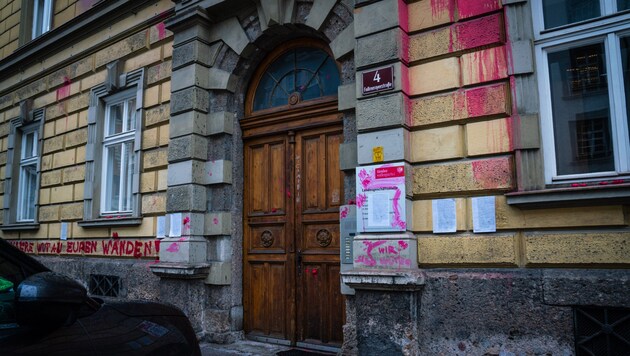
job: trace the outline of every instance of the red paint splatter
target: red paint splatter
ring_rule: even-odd
[[[63,85],[59,88],[57,89],[56,94],[56,100],[59,101],[69,96],[70,95],[71,87],[71,82],[69,78],[68,77],[64,77]]]
[[[277,208],[272,208],[271,212],[273,213],[277,212]]]
[[[209,171],[208,174],[210,176],[212,176],[213,175],[211,171]]]
[[[468,84],[487,82],[506,78],[508,74],[506,59],[506,55],[505,46],[502,46],[483,50],[469,54],[468,63],[467,73],[464,75],[468,77]]]
[[[431,4],[432,18],[436,19],[440,18],[444,12],[448,11],[450,22],[454,21],[454,0],[431,0]]]
[[[459,18],[462,19],[480,15],[493,11],[501,9],[501,2],[498,0],[457,0],[457,3]]]
[[[176,242],[174,242],[169,245],[169,246],[166,250],[166,251],[174,253],[177,252],[179,252],[180,248],[178,243]]]
[[[213,223],[214,225],[218,225],[219,221],[218,218],[214,217],[216,218],[213,218]]]
[[[286,188],[286,194],[288,198],[291,198],[291,193],[289,188]]]
[[[347,203],[349,205],[355,205],[356,203],[354,199],[349,199]]]
[[[342,219],[347,218],[348,214],[348,210],[350,210],[346,207],[344,207],[340,212],[340,219]]]
[[[607,181],[602,181],[597,184],[601,185],[607,185],[610,183]]]
[[[119,239],[119,234],[117,232],[113,232],[112,235],[113,238],[115,239]]]
[[[502,16],[497,14],[458,24],[454,26],[455,36],[455,43],[449,49],[458,51],[499,43],[503,42],[502,20],[501,22]]]
[[[623,184],[624,182],[624,180],[620,179],[616,179],[618,180],[614,180],[610,183],[615,184]]]
[[[360,194],[356,196],[356,203],[357,207],[361,207],[366,203],[367,199],[367,198],[365,194]]]
[[[158,38],[161,40],[165,38],[166,36],[166,32],[165,25],[163,22],[156,24],[156,28],[158,31]]]
[[[186,225],[190,223],[190,219],[189,217],[185,217],[183,220],[183,224]]]
[[[475,161],[471,163],[472,167],[473,177],[476,183],[483,189],[500,189],[511,188],[513,180],[512,177],[512,170],[511,159],[508,157],[501,157],[499,158],[495,158]]]

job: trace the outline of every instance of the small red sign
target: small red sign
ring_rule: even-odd
[[[363,72],[362,77],[362,94],[365,95],[388,90],[392,90],[394,88],[393,77],[393,66],[389,66],[391,67],[387,67],[369,71]]]
[[[399,177],[404,177],[404,167],[402,166],[394,166],[392,167],[385,167],[377,168],[375,171],[375,178],[378,179],[390,178]]]

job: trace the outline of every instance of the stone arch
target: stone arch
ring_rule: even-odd
[[[180,128],[173,125],[169,150],[169,169],[178,167],[188,155],[197,160],[204,156],[207,168],[222,170],[221,175],[214,174],[210,179],[206,170],[198,174],[204,179],[187,185],[168,186],[167,212],[178,212],[182,210],[180,201],[190,201],[192,216],[205,209],[203,215],[207,225],[211,225],[204,234],[207,247],[207,258],[212,264],[229,270],[230,282],[211,282],[203,293],[211,298],[204,301],[200,320],[206,339],[213,342],[229,342],[241,336],[243,293],[242,287],[243,199],[243,143],[239,120],[244,117],[245,95],[253,73],[269,52],[285,40],[301,37],[317,38],[328,44],[341,69],[340,92],[347,93],[352,103],[342,111],[344,119],[344,141],[356,143],[356,127],[354,109],[355,92],[353,0],[260,0],[253,4],[238,8],[232,4],[241,2],[228,0],[205,7],[209,0],[177,6],[175,18],[166,25],[175,33],[171,104],[171,121],[185,120],[190,130],[180,134]],[[347,174],[344,202],[354,196],[354,175]],[[201,166],[193,162],[193,170]]]

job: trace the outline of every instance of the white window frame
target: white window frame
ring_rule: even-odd
[[[38,187],[37,178],[33,187],[29,187],[29,182],[27,181],[25,172],[27,166],[33,166],[36,172],[39,159],[39,142],[38,131],[36,127],[34,127],[27,130],[22,131],[21,136],[21,143],[19,167],[18,180],[18,197],[16,217],[16,222],[20,223],[25,222],[34,222],[35,218],[35,212],[32,216],[28,216],[28,203],[32,197],[36,204],[37,191]],[[33,146],[31,149],[30,156],[27,156],[27,136],[33,134]],[[35,188],[32,191],[28,188]]]
[[[120,215],[132,215],[134,203],[133,202],[134,196],[132,190],[132,177],[134,173],[132,168],[131,177],[127,173],[127,154],[126,143],[132,143],[132,151],[131,156],[134,161],[133,165],[137,164],[137,160],[135,152],[135,139],[137,127],[137,115],[134,121],[134,127],[127,127],[127,118],[130,103],[133,99],[134,106],[133,111],[137,113],[135,91],[132,90],[120,93],[106,99],[105,114],[103,136],[103,147],[102,151],[103,157],[101,163],[101,181],[103,184],[101,191],[101,200],[100,212],[101,216]],[[109,188],[111,183],[108,179],[109,173],[107,169],[109,158],[109,152],[108,147],[122,144],[121,154],[120,175],[118,210],[107,210],[107,203],[112,193]],[[110,107],[123,103],[123,116],[122,121],[123,125],[120,133],[108,136],[109,128],[111,124],[110,111]],[[123,208],[127,205],[128,209]]]
[[[628,139],[629,132],[623,83],[623,77],[611,73],[621,73],[621,55],[620,38],[630,36],[630,10],[615,14],[617,0],[601,0],[601,17],[545,30],[543,13],[542,0],[534,0],[532,6],[535,35],[535,49],[537,65],[537,75],[540,98],[540,107],[543,153],[545,172],[545,180],[546,184],[593,181],[630,174],[630,143]],[[615,171],[568,175],[558,176],[557,169],[553,119],[548,62],[548,53],[592,43],[603,43],[605,48],[611,123],[611,134],[614,155]]]
[[[143,68],[118,75],[119,62],[113,62],[107,65],[108,74],[104,82],[93,87],[90,92],[90,104],[88,112],[88,140],[86,148],[86,159],[84,197],[84,218],[77,224],[85,228],[95,228],[107,226],[136,226],[142,223],[140,180],[142,156],[142,144],[143,102],[145,83],[145,69]],[[121,210],[115,211],[105,210],[105,199],[107,159],[106,145],[110,146],[128,140],[133,140],[133,157],[134,161],[130,178],[126,177],[131,189],[131,205],[130,210]],[[108,136],[109,114],[109,107],[126,100],[135,99],[135,127],[131,128],[126,132]]]
[[[52,17],[53,7],[53,0],[33,0],[33,13],[32,24],[31,39],[34,39],[49,31],[51,28]],[[41,22],[39,21],[40,17],[41,13]]]

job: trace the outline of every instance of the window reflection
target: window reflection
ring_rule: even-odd
[[[604,47],[603,42],[555,52],[548,54],[553,116],[553,124],[556,152],[557,174],[562,175],[614,171],[614,161],[611,138],[610,109]]]

